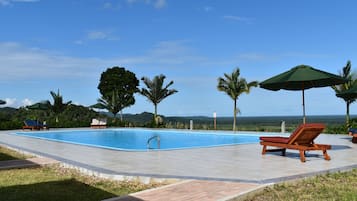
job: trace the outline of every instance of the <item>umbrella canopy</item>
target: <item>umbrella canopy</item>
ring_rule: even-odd
[[[357,97],[357,86],[355,86],[347,90],[336,94],[337,97],[340,97],[344,99],[356,99]]]
[[[47,110],[51,107],[50,106],[47,102],[38,102],[40,103],[36,103],[32,105],[26,107],[26,108],[36,110]]]
[[[0,105],[6,104],[6,101],[0,100]]]
[[[260,83],[260,87],[266,89],[270,90],[277,91],[281,89],[290,90],[302,90],[303,106],[303,123],[307,122],[306,121],[305,112],[305,103],[304,90],[307,89],[321,87],[331,86],[345,83],[347,80],[337,75],[333,74],[327,72],[312,68],[311,66],[303,65],[299,65],[285,72],[268,79]]]

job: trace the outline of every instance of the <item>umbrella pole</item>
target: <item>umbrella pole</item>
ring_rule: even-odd
[[[302,99],[303,113],[303,124],[307,123],[306,122],[305,109],[305,102],[304,91],[304,87],[302,91],[302,95],[303,101]]]

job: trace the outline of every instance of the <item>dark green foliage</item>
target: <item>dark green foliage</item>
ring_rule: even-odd
[[[69,101],[65,103],[63,102],[63,98],[60,94],[59,90],[58,89],[57,93],[56,93],[52,91],[50,93],[53,99],[53,105],[51,107],[52,111],[56,114],[58,115],[59,114],[65,110],[67,106],[71,104],[72,102],[73,101]]]
[[[91,124],[90,123],[93,118],[97,118],[99,115],[94,111],[86,107],[82,106],[72,105],[68,105],[64,111],[58,116],[59,120],[57,123],[53,117],[48,120],[47,119],[47,124],[51,127],[87,127]]]
[[[156,118],[157,116],[157,105],[163,100],[167,97],[173,94],[178,92],[177,90],[173,89],[167,89],[175,82],[171,81],[165,86],[164,85],[165,76],[161,74],[162,75],[155,76],[151,81],[150,79],[146,77],[142,77],[141,81],[142,80],[146,86],[146,88],[142,88],[140,92],[139,93],[144,96],[147,97],[148,100],[153,103],[154,107],[154,118],[153,122],[157,124],[158,123]]]
[[[351,71],[351,62],[349,61],[347,61],[345,68],[344,66],[341,73],[340,71],[340,76],[348,80],[348,82],[339,85],[333,86],[332,87],[336,93],[341,93],[348,90],[357,85],[357,75]],[[350,105],[356,101],[356,98],[352,97],[339,97],[341,98],[345,101],[346,105],[346,126],[349,127],[352,125],[349,125],[350,121]]]
[[[224,78],[220,77],[218,79],[218,83],[217,88],[218,90],[226,93],[234,102],[234,109],[233,117],[234,115],[233,122],[233,131],[237,130],[236,129],[236,116],[238,112],[239,114],[239,110],[237,107],[237,101],[240,95],[244,93],[249,93],[251,88],[253,87],[257,87],[259,82],[255,81],[251,82],[248,83],[245,79],[240,77],[240,70],[241,69],[237,68],[231,73],[233,74],[224,74]]]
[[[0,129],[3,130],[18,129],[22,128],[24,120],[29,119],[36,119],[40,121],[46,121],[47,125],[51,128],[56,127],[88,127],[92,119],[101,116],[96,112],[86,107],[82,106],[72,105],[68,105],[64,111],[57,116],[53,111],[47,110],[46,111],[42,110],[31,110],[24,108],[15,109],[13,108],[0,108]],[[56,117],[60,120],[56,123]]]
[[[114,114],[114,116],[120,111],[125,108],[134,104],[135,102],[134,93],[138,92],[138,88],[139,82],[134,73],[130,71],[126,70],[122,67],[113,67],[108,69],[101,74],[100,82],[99,83],[98,88],[102,96],[98,101],[98,104],[95,105],[97,108],[106,109]]]

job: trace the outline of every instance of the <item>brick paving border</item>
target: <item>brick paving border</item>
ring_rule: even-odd
[[[249,192],[254,191],[267,185],[248,183],[232,182],[217,181],[198,180],[187,180],[185,181],[161,187],[155,189],[151,189],[131,194],[127,196],[115,198],[107,199],[103,201],[163,201],[161,200],[170,201],[183,201],[181,200],[190,201],[202,200],[206,201],[229,200]]]

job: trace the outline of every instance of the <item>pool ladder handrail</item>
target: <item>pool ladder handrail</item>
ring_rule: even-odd
[[[147,149],[153,149],[155,148],[150,148],[150,141],[154,139],[157,139],[157,148],[160,149],[160,136],[156,135],[154,136],[153,136],[147,140]]]

